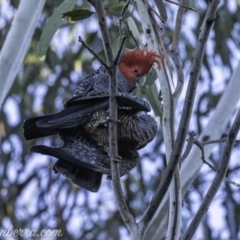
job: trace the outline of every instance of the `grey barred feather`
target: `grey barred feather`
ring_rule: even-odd
[[[90,98],[81,98],[83,99],[75,98],[70,100],[65,104],[65,108],[60,112],[55,114],[32,118],[25,120],[23,126],[24,132],[24,136],[26,140],[48,136],[49,135],[58,134],[60,129],[68,129],[77,127],[83,125],[92,121],[92,115],[96,112],[100,110],[107,111],[109,107],[109,95],[102,94],[100,95],[93,96]],[[117,101],[119,110],[123,110],[132,114],[142,111],[150,111],[150,106],[148,102],[142,99],[133,96],[129,94],[122,93],[117,96]]]
[[[62,147],[55,148],[44,146],[34,146],[31,151],[47,155],[53,156],[59,159],[54,166],[54,171],[62,174],[79,186],[94,192],[98,191],[101,183],[102,174],[106,174],[111,178],[110,160],[108,156],[108,120],[109,98],[109,71],[103,66],[92,74],[82,80],[74,92],[72,98],[64,105],[64,109],[58,113],[46,116],[27,119],[23,126],[25,139],[29,140],[54,134],[59,134],[64,143]],[[118,129],[119,155],[121,157],[120,164],[120,175],[122,176],[128,173],[131,169],[135,167],[139,159],[139,155],[136,150],[141,149],[154,138],[157,130],[157,126],[155,120],[150,116],[146,114],[138,116],[137,114],[143,111],[148,113],[151,109],[149,103],[142,99],[135,97],[130,94],[136,87],[137,83],[150,71],[153,63],[157,63],[160,69],[162,57],[153,51],[149,51],[146,49],[137,49],[123,53],[117,67],[118,93],[117,99],[119,120]]]
[[[104,92],[108,92],[109,90],[109,73],[107,69],[103,66],[101,66],[98,70],[93,73],[82,80],[76,89],[73,93],[73,97],[84,97],[98,94]],[[136,87],[136,83],[133,84],[126,79],[120,70],[117,70],[118,82],[118,92],[123,93],[131,93]]]
[[[56,163],[54,167],[55,173],[59,172],[68,178],[74,183],[81,187],[90,191],[95,192],[99,189],[101,182],[102,174],[107,174],[109,179],[111,177],[111,173],[110,160],[108,154],[104,152],[97,148],[95,144],[89,140],[79,132],[74,135],[71,131],[69,134],[65,134],[61,136],[65,144],[62,147],[54,148],[42,145],[36,146],[31,149],[32,152],[40,153],[45,155],[49,155],[55,157],[59,159]],[[139,160],[139,155],[137,151],[123,151],[118,153],[121,158],[120,163],[120,177],[126,174],[135,167]]]
[[[126,114],[126,112],[118,110],[118,121],[119,119],[118,128],[118,147],[119,151],[136,150],[140,149],[144,147],[155,137],[157,129],[157,124],[154,118],[149,115],[145,114],[139,116],[135,114]],[[93,114],[91,121],[82,126],[85,131],[85,135],[98,145],[98,147],[107,152],[109,143],[107,138],[109,138],[107,121],[109,114],[105,111],[98,111]]]

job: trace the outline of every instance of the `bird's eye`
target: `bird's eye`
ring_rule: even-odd
[[[138,75],[139,71],[138,69],[133,69],[133,73],[136,75]]]

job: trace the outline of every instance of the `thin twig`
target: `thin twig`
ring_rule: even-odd
[[[88,45],[81,37],[82,36],[79,36],[78,41],[81,42],[84,47],[88,49],[88,51],[102,64],[106,69],[110,69],[109,68],[105,62],[100,58],[99,57]]]
[[[196,133],[193,131],[189,133],[189,139],[187,139],[188,144],[187,145],[185,151],[180,160],[179,164],[181,167],[182,162],[187,158],[192,148],[193,144],[194,144],[201,150],[202,154],[201,158],[204,164],[205,164],[214,171],[217,172],[217,171],[213,165],[206,160],[205,155],[204,148],[205,142],[201,143],[200,141],[195,138],[196,137]],[[226,177],[223,178],[230,184],[232,184],[238,187],[240,187],[240,184],[233,181]],[[210,144],[224,142],[228,139],[226,138],[224,139],[216,140],[212,140],[207,143],[211,142],[210,143]],[[237,144],[237,140],[236,139],[235,144]],[[239,143],[239,140],[238,141]]]
[[[175,29],[173,35],[171,49],[170,53],[175,66],[175,69],[177,73],[177,85],[175,90],[173,94],[174,108],[175,109],[176,109],[177,103],[183,88],[184,78],[183,71],[180,60],[179,60],[178,56],[177,51],[180,35],[181,30],[182,26],[182,21],[184,13],[184,8],[180,7],[178,10],[178,11],[175,24]],[[181,0],[181,5],[186,5],[187,1],[185,0]]]
[[[169,0],[164,0],[166,1],[173,4],[177,5],[183,8],[185,8],[189,10],[191,10],[197,12],[198,12],[198,11],[192,8],[185,5],[183,5],[179,3]]]
[[[205,141],[200,144],[205,145],[206,145],[218,143],[226,142],[227,138],[221,138],[223,139],[213,140]],[[235,143],[235,144],[239,144],[240,142],[240,140],[236,140]]]
[[[183,71],[180,60],[179,59],[178,54],[174,51],[170,51],[171,56],[175,67],[175,69],[177,73],[177,85],[175,90],[173,94],[173,100],[174,110],[176,109],[177,103],[178,100],[183,88],[184,80],[184,76]]]
[[[127,22],[126,21],[124,17],[122,20],[125,24],[128,30],[128,31],[131,35],[137,47],[139,48],[139,43],[138,42],[131,31],[129,27]]]
[[[217,172],[217,171],[213,165],[206,160],[205,155],[204,148],[204,144],[199,141],[196,139],[194,139],[193,143],[197,146],[198,146],[202,153],[202,157],[201,158],[204,164],[205,164],[214,171]],[[233,181],[226,177],[223,178],[229,183],[238,187],[240,187],[240,184]],[[215,142],[213,139],[214,143],[217,143],[216,139]],[[226,138],[224,142],[228,139]],[[236,145],[236,140],[235,143]]]
[[[187,158],[192,148],[193,144],[195,140],[196,133],[193,131],[189,133],[189,139],[187,139],[188,144],[187,145],[185,151],[182,155],[179,162],[179,166],[181,167],[182,162]]]
[[[220,187],[222,182],[223,181],[227,171],[230,159],[232,149],[236,138],[240,128],[240,108],[232,126],[230,130],[224,150],[221,159],[217,172],[214,179],[197,212],[191,223],[186,231],[183,236],[181,240],[187,240],[194,239],[192,238],[198,227],[202,219],[208,210],[211,203],[216,194]]]
[[[144,1],[148,6],[148,10],[152,11],[164,24],[166,22],[155,10],[151,7],[148,1],[144,0]]]
[[[117,65],[117,64],[119,60],[120,55],[122,52],[122,48],[123,50],[124,43],[127,38],[127,34],[128,33],[124,32],[123,37],[121,39],[120,45],[118,51],[118,52],[115,58],[113,63],[115,64],[113,65]]]
[[[171,49],[172,52],[176,52],[178,46],[180,35],[182,25],[182,21],[184,13],[184,8],[180,7],[178,10],[175,24],[175,28],[173,34]],[[187,3],[187,0],[181,0],[181,4],[184,5]]]
[[[121,13],[122,18],[129,5],[130,4],[130,0],[128,0],[124,6],[121,12]]]
[[[150,10],[149,15],[151,19],[151,24],[153,24],[153,26],[154,32],[157,38],[158,42],[158,43],[161,47],[161,53],[163,56],[165,61],[162,61],[162,64],[164,71],[165,74],[164,75],[167,80],[168,87],[169,91],[169,98],[171,98],[170,101],[173,102],[171,90],[169,76],[168,78],[167,69],[166,71],[167,67],[171,76],[172,85],[174,86],[172,71],[171,71],[169,58],[167,52],[164,42],[160,33],[162,31],[160,27],[157,23],[155,18],[151,11]],[[174,121],[172,117],[172,124],[173,122]],[[163,85],[161,83],[159,84]],[[161,82],[163,81],[159,81]],[[173,114],[173,111],[172,112]]]

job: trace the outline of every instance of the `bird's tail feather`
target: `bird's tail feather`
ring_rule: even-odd
[[[54,167],[54,171],[57,173],[59,172],[69,179],[75,184],[82,188],[83,188],[92,192],[97,192],[99,189],[101,184],[102,174],[100,173],[95,172],[80,168],[61,160],[59,160],[55,163]]]
[[[57,158],[60,159],[64,160],[64,161],[79,167],[83,169],[93,171],[100,172],[99,168],[98,168],[92,164],[85,161],[81,161],[81,159],[76,159],[73,157],[68,155],[70,154],[64,149],[60,148],[54,148],[47,146],[42,145],[38,145],[36,146],[35,146],[30,149],[32,152],[39,153],[46,155],[52,156]]]
[[[93,192],[97,192],[101,184],[102,174],[98,171],[100,171],[98,168],[91,164],[86,162],[82,162],[80,159],[78,160],[71,158],[67,152],[60,148],[54,148],[46,146],[40,145],[31,148],[31,151],[36,153],[40,153],[45,155],[49,155],[55,157],[59,159],[56,163],[54,167],[54,172],[59,172],[68,178],[74,183],[78,186]]]
[[[56,134],[58,133],[58,129],[50,128],[38,128],[36,124],[37,121],[42,121],[40,120],[46,119],[49,117],[47,116],[41,116],[43,117],[38,117],[32,118],[25,120],[23,126],[24,132],[24,136],[26,140],[30,140],[33,139],[47,136]]]

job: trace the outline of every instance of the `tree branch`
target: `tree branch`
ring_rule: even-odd
[[[164,173],[160,183],[154,196],[150,204],[149,208],[147,212],[143,217],[143,221],[149,221],[155,213],[159,205],[163,199],[167,191],[178,163],[180,159],[181,154],[185,140],[189,125],[191,115],[196,91],[197,84],[199,79],[200,71],[205,50],[207,40],[212,26],[215,18],[218,5],[220,1],[218,0],[213,0],[210,4],[207,11],[201,30],[198,40],[198,44],[195,52],[193,62],[190,73],[190,77],[183,109],[178,132],[176,140],[170,159],[169,163]]]
[[[191,10],[196,12],[198,11],[194,9],[190,7],[189,7],[186,5],[188,3],[184,3],[186,4],[176,2],[170,0],[166,0],[167,2],[180,6],[181,8],[185,8],[189,10]]]
[[[102,2],[101,0],[89,0],[94,7],[98,15],[100,29],[102,36],[103,44],[106,56],[110,79],[109,80],[109,142],[109,155],[111,162],[111,173],[114,192],[119,209],[122,217],[125,223],[129,230],[132,237],[137,236],[137,227],[135,219],[125,202],[121,186],[119,170],[118,144],[117,127],[118,118],[117,113],[117,103],[116,99],[117,91],[117,68],[115,64],[114,65],[114,60],[110,37],[104,13]]]
[[[188,228],[181,239],[184,240],[192,239],[193,236],[203,217],[206,213],[207,212],[212,201],[221,185],[222,181],[223,181],[227,171],[232,149],[236,138],[240,128],[240,108],[239,110],[228,136],[226,144],[222,155],[220,164],[219,165],[217,173],[207,193],[202,202],[200,207]]]
[[[2,107],[3,102],[12,86],[17,75],[23,60],[26,54],[34,32],[39,18],[45,3],[45,0],[41,0],[37,1],[20,1],[19,7],[12,23],[12,25],[3,45],[2,49],[0,53],[0,89],[0,110]]]
[[[173,121],[174,123],[173,101],[170,86],[169,82],[168,82],[166,74],[163,67],[163,69],[157,71],[158,78],[160,82],[162,94],[163,102],[164,102],[163,107],[163,114],[162,120],[163,129],[164,141],[166,152],[166,157],[168,162],[172,149],[174,138],[174,128]],[[146,4],[141,0],[136,1],[138,10],[142,23],[143,31],[146,37],[149,49],[154,49],[157,53],[160,50],[159,41],[155,31],[153,21],[154,23],[154,17],[151,18],[148,11],[146,11]],[[151,207],[147,209],[139,223],[139,228],[141,228],[144,236],[150,223],[152,217],[154,213]],[[180,186],[179,179],[178,180],[178,184],[176,181],[172,186],[171,202],[170,205],[173,206],[172,201],[178,204],[177,196],[179,191],[174,187]],[[181,209],[177,207],[172,210],[173,216],[173,226],[179,229],[179,224],[176,224],[176,215],[179,215],[179,209]],[[175,233],[179,231],[174,229],[175,230],[171,231]],[[149,216],[150,211],[153,214]],[[178,236],[178,234],[175,235]]]
[[[212,139],[220,138],[223,133],[225,128],[229,122],[234,111],[237,103],[240,97],[240,83],[239,79],[240,71],[240,62],[239,62],[227,86],[224,90],[223,94],[216,108],[214,113],[205,127],[198,139],[200,141],[204,138],[208,136]],[[197,146],[193,146],[192,150],[187,158],[183,163],[181,169],[181,177],[182,191],[184,195],[189,187],[195,179],[199,170],[203,164],[201,158],[202,154]],[[153,237],[155,236],[159,237],[159,234],[167,227],[165,226],[167,219],[167,200],[168,196],[165,196],[162,203],[159,207],[154,217],[153,222],[147,232],[146,239],[159,239]],[[205,157],[207,158],[209,157],[215,145],[207,145],[204,147]]]
[[[172,42],[171,49],[170,53],[175,66],[175,71],[176,69],[178,79],[176,88],[173,94],[174,108],[175,110],[177,103],[178,99],[181,93],[183,88],[184,78],[182,67],[178,57],[177,50],[178,45],[179,41],[182,24],[183,15],[185,10],[183,7],[180,7],[177,14],[175,25],[175,30],[174,30]],[[182,5],[186,5],[187,3],[187,1],[185,0],[181,0],[180,4]]]
[[[204,164],[205,164],[211,169],[215,172],[217,172],[217,171],[213,165],[206,160],[205,156],[204,145],[206,145],[202,143],[196,139],[193,139],[193,144],[194,142],[196,146],[198,146],[202,153],[202,157],[201,158]],[[238,187],[240,187],[240,184],[233,181],[232,181],[226,177],[223,178],[230,184],[232,184]],[[227,137],[226,139],[223,139],[210,141],[209,140],[210,144],[222,142],[226,142],[227,141]],[[235,139],[235,144],[237,144],[237,142],[240,142],[236,140]],[[207,144],[209,142],[203,142]]]
[[[106,65],[106,63],[92,50],[88,45],[81,37],[82,36],[79,36],[78,40],[87,50],[88,48],[88,50],[100,63],[104,66],[105,66],[106,69],[108,69],[108,65]]]

